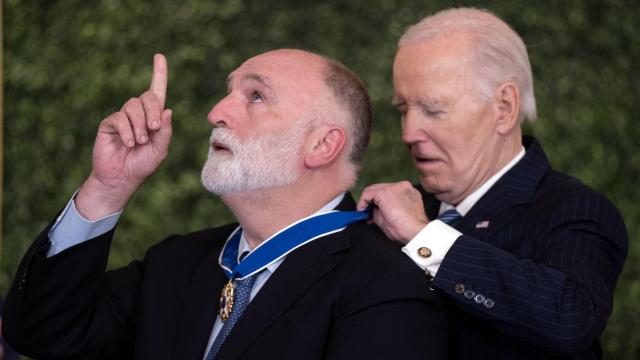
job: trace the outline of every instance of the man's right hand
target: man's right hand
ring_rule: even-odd
[[[123,209],[129,199],[142,184],[159,166],[167,155],[172,132],[171,121],[172,111],[164,108],[167,88],[168,70],[166,59],[161,53],[154,56],[153,74],[149,90],[143,93],[139,97],[129,99],[119,111],[110,115],[100,123],[93,150],[93,163],[91,173],[80,189],[75,199],[75,207],[81,215],[89,220],[95,220]]]
[[[369,205],[374,205],[372,221],[383,231],[388,238],[404,245],[413,239],[429,222],[424,210],[422,198],[419,192],[407,180],[395,183],[384,183],[371,185],[365,188],[362,193],[357,205],[357,209],[361,211],[366,209]]]

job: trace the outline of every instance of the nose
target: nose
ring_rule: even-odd
[[[210,111],[207,116],[207,119],[210,124],[216,127],[222,127],[229,128],[233,126],[235,117],[234,111],[239,108],[234,104],[234,98],[229,94],[218,102]]]
[[[426,141],[426,132],[424,126],[424,122],[417,109],[409,108],[406,112],[403,117],[401,122],[402,132],[402,140],[405,144],[410,145],[422,141]]]

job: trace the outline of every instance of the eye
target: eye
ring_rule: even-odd
[[[263,99],[261,94],[257,91],[253,91],[249,97],[249,102],[254,103],[259,103],[263,102]]]
[[[422,109],[422,111],[425,116],[432,117],[438,117],[444,114],[444,111],[432,108],[427,106],[423,106]]]

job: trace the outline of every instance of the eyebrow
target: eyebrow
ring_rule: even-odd
[[[420,103],[431,106],[439,106],[443,105],[443,103],[440,99],[433,97],[431,97],[427,96],[424,100],[420,100]],[[391,101],[391,105],[396,107],[403,104],[407,103],[407,101],[399,96],[395,95]]]
[[[258,74],[253,73],[249,73],[241,77],[243,81],[249,80],[256,81],[260,83],[271,90],[273,87],[271,81],[267,78]],[[225,83],[228,89],[230,83],[234,79],[234,75],[230,74],[226,79]]]

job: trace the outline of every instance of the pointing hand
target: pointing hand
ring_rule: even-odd
[[[114,213],[122,209],[129,199],[148,177],[153,174],[167,156],[172,132],[171,121],[172,111],[164,108],[165,104],[168,78],[168,66],[165,58],[161,53],[154,56],[153,73],[149,90],[134,98],[129,99],[120,110],[108,116],[100,123],[92,155],[93,163],[92,172],[81,188],[75,200],[75,205],[81,215],[92,220]]]

